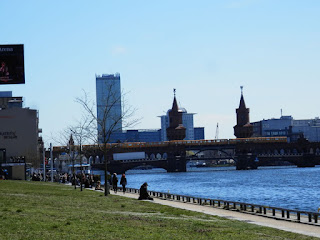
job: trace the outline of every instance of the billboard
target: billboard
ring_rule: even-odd
[[[21,43],[21,45],[0,45],[0,84],[24,84],[25,82],[24,63],[24,47]]]

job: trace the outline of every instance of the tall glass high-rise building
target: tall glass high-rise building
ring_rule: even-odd
[[[105,131],[112,129],[112,132],[122,132],[122,119],[121,100],[121,96],[120,73],[114,74],[103,74],[102,76],[96,75],[96,99],[97,107],[98,129],[99,139],[100,143],[103,139],[101,134],[104,130],[103,131],[103,126],[105,126]]]

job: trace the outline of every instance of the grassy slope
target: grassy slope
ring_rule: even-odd
[[[104,197],[103,193],[86,190],[82,192],[69,186],[52,183],[17,181],[0,181],[0,239],[121,239],[222,239],[316,239],[310,237],[240,222],[160,205],[149,202],[115,196]]]

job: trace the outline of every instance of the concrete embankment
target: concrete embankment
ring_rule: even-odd
[[[200,212],[207,214],[218,216],[234,220],[237,220],[253,224],[270,227],[282,230],[306,235],[320,238],[320,226],[311,225],[303,223],[294,222],[292,221],[282,220],[261,216],[244,213],[236,211],[225,210],[220,208],[214,208],[209,206],[205,206],[191,203],[187,203],[176,201],[170,200],[166,200],[159,198],[154,198],[153,202],[159,204],[170,206],[177,208],[193,211]],[[138,198],[138,193],[127,193],[123,194],[120,190],[115,194],[112,190],[110,194],[132,198]]]

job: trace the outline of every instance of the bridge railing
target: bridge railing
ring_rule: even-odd
[[[303,211],[282,208],[262,205],[246,203],[234,201],[230,201],[218,199],[213,199],[182,195],[167,193],[152,191],[148,191],[149,195],[155,198],[166,200],[176,201],[185,203],[201,205],[211,207],[219,208],[244,213],[257,215],[271,218],[309,224],[320,226],[319,222],[320,213],[315,212]],[[131,193],[139,194],[139,189],[130,188],[126,188],[126,192]]]

